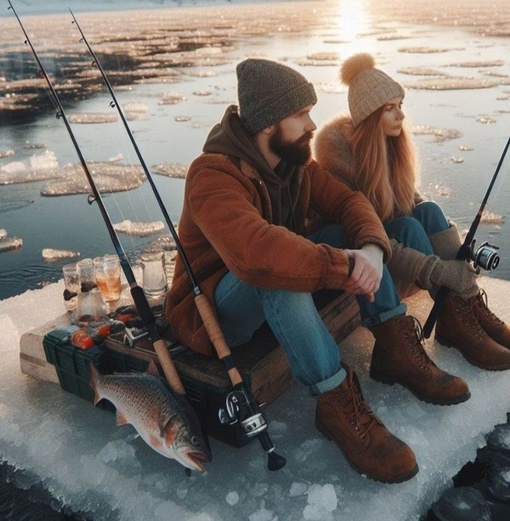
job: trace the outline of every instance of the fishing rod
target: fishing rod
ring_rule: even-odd
[[[116,108],[137,156],[149,182],[173,238],[184,265],[193,290],[195,303],[213,345],[229,376],[233,389],[227,396],[225,408],[219,411],[220,423],[232,425],[238,423],[241,427],[244,434],[249,438],[257,437],[268,457],[268,469],[273,471],[281,469],[286,463],[285,458],[277,454],[267,431],[268,425],[250,388],[243,380],[239,371],[234,364],[231,352],[226,342],[220,325],[214,309],[206,295],[202,293],[177,233],[159,193],[149,168],[144,160],[109,80],[96,55],[84,34],[72,10],[69,8],[73,21],[81,35],[81,40],[87,47],[93,59],[92,65],[97,67],[100,72],[112,98],[111,107]]]
[[[92,191],[88,198],[88,204],[97,203],[120,261],[121,266],[126,277],[136,307],[157,354],[167,380],[171,387],[179,394],[184,395],[185,391],[183,385],[168,351],[165,340],[159,334],[155,318],[142,288],[138,285],[127,256],[119,240],[105,206],[100,193],[90,172],[56,91],[36,51],[31,42],[19,17],[10,0],[8,0],[9,5],[8,9],[12,10],[25,36],[25,42],[30,48],[40,70],[40,74],[44,77],[49,87],[49,97],[57,111],[56,118],[63,121],[68,132]]]
[[[489,271],[497,268],[500,259],[496,252],[498,248],[485,241],[475,252],[475,241],[474,237],[482,217],[483,212],[510,145],[510,136],[504,148],[496,169],[494,173],[479,209],[462,244],[457,253],[455,259],[468,261],[473,260],[475,268],[480,267]],[[425,323],[423,329],[424,338],[429,338],[450,290],[447,286],[441,286],[436,296],[433,306]]]

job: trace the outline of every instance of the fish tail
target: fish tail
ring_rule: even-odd
[[[94,365],[91,363],[88,364],[89,376],[89,384],[94,392],[94,406],[102,399],[97,389],[98,385],[101,375]]]

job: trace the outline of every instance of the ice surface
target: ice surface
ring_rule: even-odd
[[[211,438],[213,457],[205,475],[193,474],[188,478],[178,463],[160,456],[145,445],[130,426],[117,427],[112,413],[97,408],[53,384],[28,378],[19,373],[19,336],[63,312],[62,297],[63,286],[61,282],[0,302],[0,328],[9,333],[1,345],[3,363],[0,370],[0,453],[11,465],[31,471],[32,481],[39,475],[51,493],[75,509],[88,511],[95,521],[166,521],[170,519],[219,521],[256,520],[313,520],[416,521],[451,484],[451,479],[466,462],[475,458],[477,448],[485,445],[485,436],[495,424],[504,423],[510,403],[507,390],[510,383],[510,372],[491,373],[470,366],[455,350],[446,349],[431,341],[426,346],[431,356],[442,368],[467,379],[471,389],[472,399],[458,406],[442,407],[421,403],[408,391],[398,386],[388,387],[373,381],[367,376],[373,339],[367,330],[357,329],[342,345],[343,356],[358,372],[366,398],[390,430],[410,444],[417,456],[420,470],[415,478],[400,485],[385,485],[368,480],[351,469],[336,446],[317,432],[313,424],[314,402],[300,386],[294,385],[275,402],[264,409],[277,452],[287,457],[287,466],[275,473],[267,471],[265,458],[257,441],[237,450]],[[485,278],[480,282],[487,291],[492,310],[510,321],[510,302],[503,297],[502,287],[510,289],[510,282]],[[423,317],[430,307],[428,296],[409,301],[413,315]]]

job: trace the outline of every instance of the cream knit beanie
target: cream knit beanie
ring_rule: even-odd
[[[394,98],[405,96],[405,92],[402,86],[382,71],[376,68],[373,56],[367,53],[359,53],[348,58],[341,67],[340,72],[340,78],[342,82],[348,86],[348,102],[350,111],[354,126],[356,127],[372,113]]]

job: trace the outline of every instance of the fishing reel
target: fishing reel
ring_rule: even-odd
[[[227,395],[225,408],[219,409],[219,420],[224,425],[233,425],[239,423],[243,433],[250,439],[258,437],[263,449],[266,453],[268,458],[267,463],[268,470],[272,471],[276,471],[284,467],[286,463],[286,459],[282,456],[276,453],[268,433],[268,426],[264,417],[258,410],[258,405],[249,399],[247,394],[241,386]]]
[[[476,240],[473,239],[470,247],[469,256],[470,260],[472,260],[475,268],[481,267],[483,270],[490,271],[496,269],[500,262],[500,258],[497,252],[499,247],[492,245],[486,241],[481,244],[476,250],[475,245]]]
[[[225,408],[219,409],[219,420],[224,425],[233,425],[239,422],[243,433],[250,439],[255,437],[267,429],[267,424],[263,415],[259,412],[254,412],[251,403],[243,390],[236,390],[231,392],[227,395]]]

